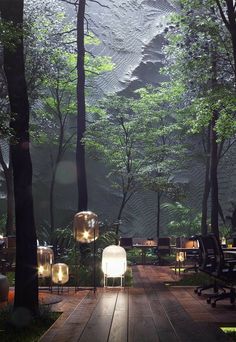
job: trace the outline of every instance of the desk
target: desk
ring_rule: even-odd
[[[223,249],[224,256],[225,255],[230,255],[236,257],[236,248],[232,249],[234,248],[228,248],[230,249],[227,248]]]
[[[153,249],[157,248],[157,245],[153,243],[148,244],[150,242],[147,242],[147,244],[132,244],[134,245],[131,247],[141,249],[141,256],[142,264],[146,264],[146,251],[149,249]]]
[[[223,252],[236,252],[236,247],[232,247],[228,248],[229,247],[224,247],[222,248]]]

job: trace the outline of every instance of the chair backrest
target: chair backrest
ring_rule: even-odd
[[[211,271],[215,270],[216,266],[216,256],[215,243],[211,235],[203,236],[199,235],[201,236],[198,236],[199,248],[199,269],[203,271],[206,271],[210,269]]]
[[[183,248],[185,243],[186,243],[187,239],[186,237],[176,237],[176,247],[179,248]]]
[[[128,237],[121,237],[119,241],[119,245],[122,247],[127,248],[132,248],[133,244],[132,238]]]
[[[133,245],[145,245],[146,239],[144,238],[135,237],[131,240],[133,241]]]
[[[221,272],[225,265],[225,262],[224,255],[220,241],[216,236],[217,235],[211,234],[211,237],[214,244],[216,259],[216,271],[219,276]]]
[[[162,237],[158,239],[158,242],[157,247],[158,253],[165,254],[170,254],[170,241],[171,241],[170,237]]]

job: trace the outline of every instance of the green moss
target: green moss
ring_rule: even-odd
[[[10,286],[14,286],[15,284],[15,273],[13,272],[7,272],[6,275],[8,279],[9,285]]]
[[[234,341],[236,341],[236,327],[221,327],[221,330],[225,333]]]
[[[0,342],[37,342],[41,336],[42,336],[55,321],[60,315],[60,313],[52,312],[48,309],[44,307],[40,307],[40,314],[38,318],[33,319],[25,326],[15,326],[13,316],[12,306],[8,305],[0,310]]]
[[[212,282],[211,278],[207,275],[203,273],[199,272],[195,273],[189,273],[185,272],[187,273],[181,273],[182,278],[178,281],[170,283],[172,284],[170,285],[181,286],[200,286],[204,284],[208,285],[209,284]],[[178,273],[178,270],[177,271]]]

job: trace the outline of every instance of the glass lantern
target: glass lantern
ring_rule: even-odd
[[[76,240],[82,243],[89,243],[97,239],[99,235],[99,229],[98,218],[96,214],[90,211],[84,211],[77,213],[74,217],[74,222],[73,226],[74,230],[74,236]]]
[[[53,283],[57,284],[58,285],[63,285],[68,282],[69,278],[69,269],[68,265],[67,265],[63,263],[57,263],[52,266],[52,279]]]
[[[179,262],[184,262],[186,257],[185,252],[181,251],[180,251],[176,253],[176,261]]]
[[[38,274],[39,278],[43,278],[50,277],[51,275],[51,270],[54,258],[54,254],[52,249],[50,247],[44,246],[38,246],[37,249],[38,270]]]
[[[122,277],[126,271],[127,267],[127,263],[126,252],[124,248],[120,246],[112,245],[107,247],[103,250],[102,257],[102,270],[106,278],[112,277],[113,278],[118,277]]]

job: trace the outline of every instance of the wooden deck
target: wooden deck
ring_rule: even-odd
[[[47,342],[51,341],[60,342],[72,341],[87,342],[156,342],[160,341],[167,342],[181,341],[186,342],[200,342],[231,341],[218,327],[219,323],[224,323],[223,317],[229,317],[225,320],[229,323],[236,322],[236,310],[232,309],[228,303],[223,304],[224,311],[220,305],[214,309],[208,306],[204,300],[194,295],[192,289],[174,288],[167,287],[164,283],[172,281],[174,277],[167,268],[155,266],[133,266],[134,287],[122,289],[99,289],[94,296],[92,291],[87,293],[82,291],[67,299],[57,306],[58,310],[63,310],[63,314],[40,340],[40,342]],[[229,310],[229,315],[225,314]]]

